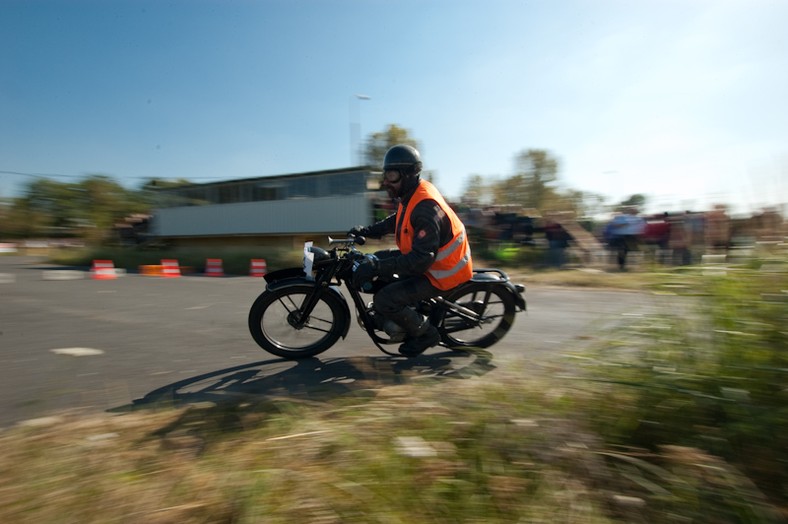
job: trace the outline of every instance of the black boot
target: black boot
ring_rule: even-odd
[[[388,317],[401,326],[407,334],[407,339],[399,348],[399,353],[409,357],[414,357],[419,355],[424,352],[427,348],[437,345],[440,341],[440,335],[436,328],[414,310],[410,308],[405,308],[400,312]]]
[[[409,357],[415,357],[421,354],[427,349],[436,345],[440,342],[440,335],[437,329],[425,319],[422,325],[423,329],[423,334],[407,339],[399,348],[399,353]]]

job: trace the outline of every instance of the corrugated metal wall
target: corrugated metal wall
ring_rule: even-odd
[[[155,237],[274,234],[287,234],[329,232],[343,232],[355,225],[367,225],[372,221],[371,200],[364,194],[346,196],[255,202],[159,209],[154,212],[152,232]]]

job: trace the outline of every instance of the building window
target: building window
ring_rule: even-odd
[[[314,198],[365,193],[368,189],[369,172],[346,172],[344,173],[320,173],[221,183],[173,188],[162,191],[158,196],[160,207],[172,207],[213,204],[226,204],[244,202],[284,200],[294,198]]]

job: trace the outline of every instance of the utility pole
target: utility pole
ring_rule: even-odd
[[[350,98],[349,105],[350,135],[350,157],[351,165],[361,165],[363,162],[363,157],[361,127],[361,115],[360,102],[364,100],[371,100],[371,97],[361,94],[356,94]]]

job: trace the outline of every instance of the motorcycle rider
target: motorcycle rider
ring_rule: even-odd
[[[351,229],[348,234],[380,239],[387,234],[395,234],[397,249],[380,251],[368,257],[354,269],[353,285],[359,287],[377,277],[388,278],[395,274],[401,277],[383,288],[374,295],[374,306],[376,311],[399,326],[407,335],[398,352],[409,357],[417,356],[440,341],[438,330],[411,307],[422,300],[440,295],[471,279],[472,275],[471,253],[464,225],[439,192],[429,181],[420,179],[422,164],[418,150],[408,145],[397,145],[390,148],[384,156],[382,186],[393,200],[398,201],[397,212],[368,227],[358,226]]]

